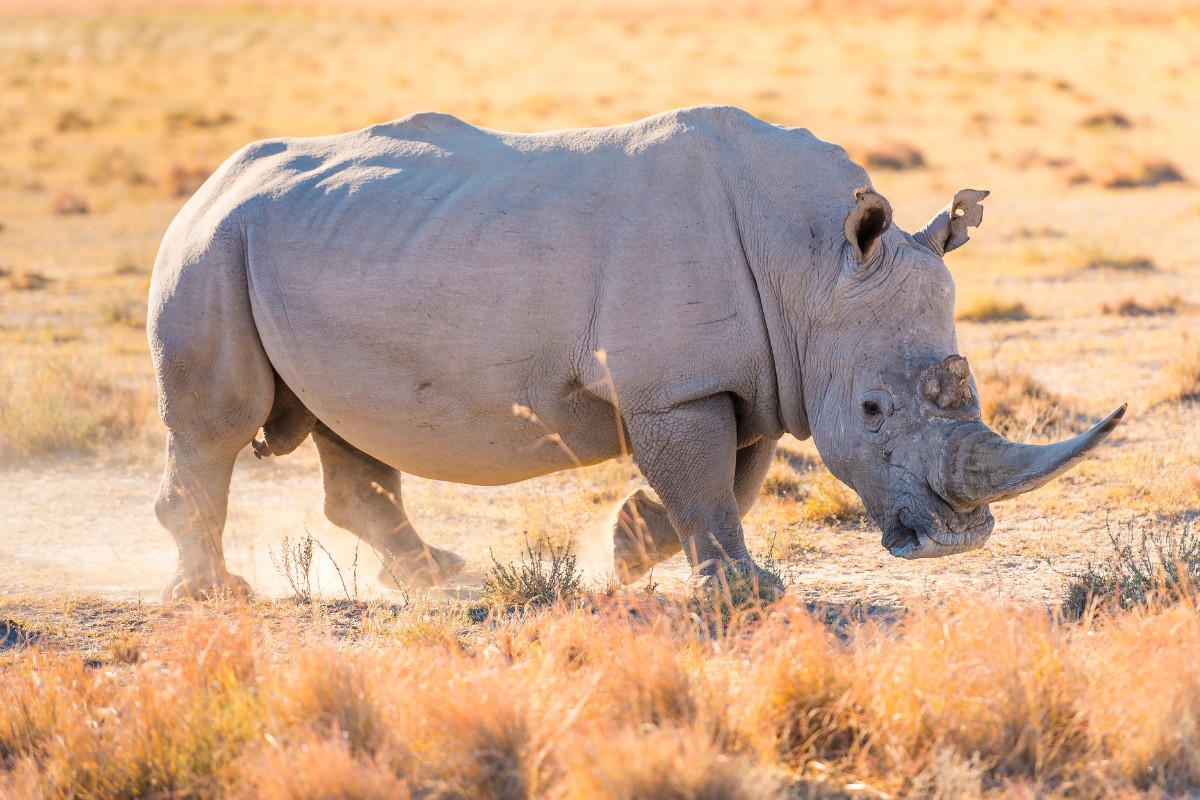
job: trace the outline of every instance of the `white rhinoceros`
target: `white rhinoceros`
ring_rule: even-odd
[[[225,565],[221,541],[234,456],[252,441],[258,455],[287,453],[312,433],[321,459],[329,519],[370,543],[386,562],[381,578],[432,584],[461,569],[462,558],[421,541],[400,503],[400,473],[473,484],[504,484],[631,453],[659,500],[639,490],[623,503],[615,530],[615,568],[628,579],[683,548],[701,582],[724,562],[751,566],[740,521],[754,502],[781,434],[813,438],[829,469],[859,493],[893,555],[909,558],[946,555],[980,547],[993,529],[988,504],[1038,487],[1076,463],[1114,428],[1124,409],[1068,443],[1039,447],[1009,443],[985,428],[966,361],[956,354],[953,280],[941,261],[981,221],[983,192],[965,190],[915,236],[892,227],[890,206],[843,150],[801,129],[774,126],[730,107],[675,110],[622,126],[524,135],[480,129],[446,115],[425,113],[340,136],[259,141],[232,156],[184,207],[164,237],[151,284],[148,328],[169,452],[156,515],[178,542],[180,563],[168,597],[249,590]]]

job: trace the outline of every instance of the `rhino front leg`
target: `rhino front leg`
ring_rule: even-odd
[[[321,422],[317,422],[312,433],[320,458],[325,491],[325,514],[332,523],[353,533],[371,546],[384,564],[377,578],[386,586],[399,589],[401,584],[428,588],[435,586],[461,570],[465,560],[452,552],[427,545],[415,531],[405,512],[401,496],[401,475],[398,471],[353,447]]]
[[[644,576],[651,568],[681,551],[682,545],[679,535],[671,523],[663,505],[639,488],[625,500],[619,511],[613,533],[614,547],[614,566],[618,577],[624,583],[630,583]],[[734,492],[740,518],[744,518],[759,496],[764,478],[771,464],[778,441],[765,438],[737,450],[734,480]]]
[[[693,576],[698,584],[704,585],[726,565],[752,572],[757,571],[746,548],[735,487],[737,468],[736,421],[730,397],[718,395],[678,406],[665,411],[631,414],[628,423],[635,461],[651,486],[658,493],[670,524],[678,532],[681,545],[693,569]]]

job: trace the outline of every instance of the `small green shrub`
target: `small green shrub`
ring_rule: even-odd
[[[486,602],[494,606],[514,606],[525,607],[546,606],[579,598],[582,594],[582,574],[577,565],[577,559],[569,543],[558,548],[546,538],[540,543],[550,559],[548,568],[527,537],[525,541],[526,557],[518,564],[500,564],[492,554],[493,567],[483,581],[480,592]]]
[[[1114,607],[1123,610],[1160,603],[1172,603],[1193,595],[1200,582],[1200,537],[1193,520],[1178,520],[1153,526],[1141,525],[1131,522],[1120,525],[1106,524],[1106,530],[1113,550],[1107,558],[1097,563],[1089,561],[1081,572],[1065,573],[1070,580],[1063,605],[1065,615],[1076,618],[1096,607]]]

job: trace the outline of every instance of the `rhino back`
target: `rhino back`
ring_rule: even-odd
[[[543,446],[545,430],[512,413],[513,403],[529,407],[587,464],[620,451],[612,410],[597,398],[650,408],[717,391],[732,391],[752,406],[762,401],[761,361],[745,354],[767,348],[759,299],[745,265],[719,162],[728,150],[729,111],[701,109],[660,115],[628,126],[527,135],[482,130],[443,115],[424,114],[341,136],[260,143],[244,152],[228,183],[242,222],[254,320],[271,363],[314,413],[355,445],[408,472],[456,480],[495,484],[571,466],[561,447]],[[609,352],[610,378],[592,355],[600,347]],[[497,473],[493,449],[510,454]]]

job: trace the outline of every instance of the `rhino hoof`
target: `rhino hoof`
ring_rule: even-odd
[[[449,578],[462,571],[466,560],[455,553],[437,548],[429,547],[424,550],[392,557],[378,573],[378,579],[381,584],[390,589],[415,588],[434,588],[441,585]]]
[[[769,603],[779,599],[786,593],[783,583],[777,576],[762,569],[750,561],[709,562],[697,568],[688,581],[688,586],[695,594],[706,596],[727,596],[736,605],[755,600]]]
[[[173,602],[186,600],[207,601],[227,599],[238,601],[245,601],[253,598],[254,592],[248,581],[238,575],[227,572],[218,577],[196,580],[184,578],[182,574],[177,572],[164,590],[163,595],[164,602]]]
[[[655,563],[640,550],[633,547],[623,547],[619,542],[614,548],[614,567],[615,573],[622,584],[627,585],[636,581],[648,573]]]

